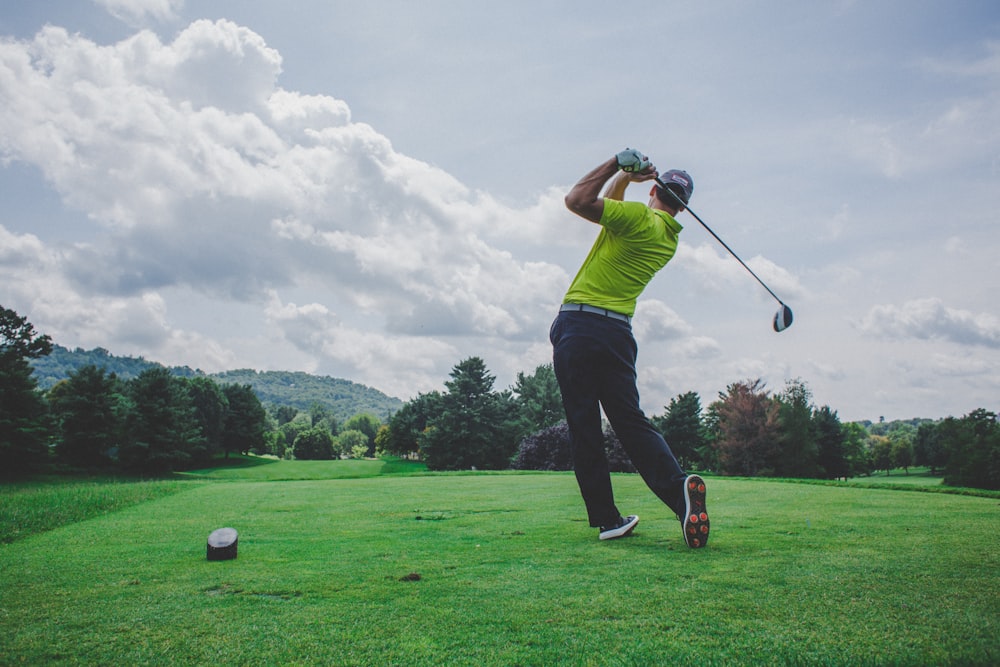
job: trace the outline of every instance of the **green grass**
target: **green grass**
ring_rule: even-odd
[[[338,479],[211,481],[223,471],[206,472],[174,493],[0,546],[0,664],[479,665],[991,665],[1000,661],[1000,542],[997,499],[883,489],[708,478],[713,540],[704,551],[685,548],[678,526],[636,476],[614,477],[621,509],[643,516],[634,537],[601,543],[586,522],[573,474],[489,475],[365,475],[333,469]],[[240,532],[239,559],[215,563],[205,560],[206,535],[222,525]],[[250,477],[293,462],[242,468]],[[306,464],[296,475],[316,475]]]
[[[370,460],[304,461],[288,461],[250,456],[219,460],[219,466],[212,468],[183,473],[182,476],[194,479],[242,480],[272,481],[315,480],[365,478],[394,474],[412,474],[426,472],[427,468],[425,463],[394,458]]]
[[[118,510],[178,492],[192,484],[176,480],[154,480],[146,481],[101,477],[83,479],[68,477],[49,477],[44,480],[0,484],[0,543],[8,543],[27,536]]]

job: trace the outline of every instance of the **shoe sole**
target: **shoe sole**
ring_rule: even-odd
[[[605,540],[623,537],[631,533],[639,521],[639,516],[631,516],[625,524],[615,529],[602,532],[598,535],[600,540]]]
[[[706,488],[703,479],[697,475],[689,475],[685,481],[684,491],[685,503],[685,513],[683,525],[684,538],[687,545],[692,548],[701,548],[706,545],[709,537],[710,523],[706,506]]]

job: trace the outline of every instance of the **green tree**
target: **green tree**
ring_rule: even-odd
[[[923,423],[918,428],[914,440],[914,465],[929,466],[932,475],[947,464],[948,451],[946,447],[937,424],[933,423]]]
[[[364,434],[366,439],[366,449],[365,456],[373,456],[376,448],[375,442],[381,423],[379,419],[370,413],[362,413],[349,418],[343,425],[343,431],[351,430],[360,432]],[[350,453],[348,449],[345,453]]]
[[[518,372],[513,391],[523,424],[522,428],[523,434],[535,433],[557,424],[565,418],[560,389],[551,363],[537,366],[533,375],[526,375],[522,372]]]
[[[893,465],[897,468],[904,468],[904,474],[908,475],[908,468],[913,465],[913,449],[911,444],[906,440],[892,440],[892,455]]]
[[[891,456],[894,468],[903,468],[906,475],[908,475],[908,468],[913,465],[914,452],[913,451],[913,428],[908,429],[898,429],[890,431],[889,439],[891,444]]]
[[[760,475],[773,475],[775,458],[778,452],[777,441],[780,432],[779,405],[769,394],[760,378],[729,385],[726,392],[719,394],[719,401],[713,404],[717,417],[717,435],[713,443],[723,473],[729,475],[755,476]]]
[[[947,485],[991,489],[1000,489],[1000,426],[997,422],[996,414],[980,408],[959,419],[949,417],[941,422],[940,427],[949,452],[944,481]]]
[[[389,419],[387,435],[382,439],[381,450],[388,454],[403,456],[417,455],[420,448],[420,439],[428,427],[429,423],[441,413],[443,395],[439,392],[435,391],[421,394],[407,403]]]
[[[229,452],[249,452],[264,453],[266,449],[265,433],[268,429],[267,413],[250,384],[228,384],[223,387],[223,393],[228,404],[223,437],[223,448],[228,458]]]
[[[295,441],[300,434],[312,428],[311,419],[307,413],[298,412],[291,421],[285,423],[278,427],[278,430],[283,436],[286,448],[290,449],[294,448]]]
[[[888,436],[882,435],[871,435],[869,439],[872,456],[872,465],[874,470],[884,470],[888,477],[893,466],[892,443]]]
[[[207,447],[196,418],[193,404],[185,382],[162,367],[154,367],[145,371],[126,385],[130,404],[128,419],[128,436],[119,451],[119,460],[128,468],[157,473],[178,470],[207,459]]]
[[[329,429],[324,426],[314,426],[296,436],[293,448],[295,458],[301,460],[329,460],[334,458],[334,441]]]
[[[345,428],[335,439],[334,449],[353,459],[362,459],[369,455],[369,437],[363,431],[355,429],[349,429]]]
[[[441,397],[441,412],[430,421],[420,440],[421,451],[430,470],[487,469],[505,469],[509,467],[517,446],[518,423],[517,406],[509,392],[493,392],[494,376],[489,374],[482,359],[471,357],[455,366],[451,374],[452,380],[444,384],[449,391]]]
[[[811,403],[811,392],[801,379],[787,381],[784,391],[778,395],[780,432],[779,439],[779,452],[776,458],[776,474],[785,477],[814,478],[819,476],[819,453],[814,426]]]
[[[389,454],[387,447],[390,441],[391,435],[391,431],[388,424],[383,424],[379,429],[375,439],[376,449],[376,456],[381,456]]]
[[[291,422],[299,412],[298,408],[288,405],[273,406],[272,413],[277,422],[278,426]]]
[[[715,401],[704,411],[702,421],[705,444],[696,452],[703,466],[704,470],[715,471],[721,470],[716,443],[721,435],[721,430],[719,426],[719,417],[718,408],[721,402]]]
[[[870,475],[873,470],[871,453],[868,447],[869,441],[868,429],[860,422],[852,422],[844,425],[843,431],[844,435],[844,454],[847,464],[847,473],[845,477],[860,475]]]
[[[45,335],[38,335],[26,317],[21,317],[14,311],[0,305],[0,458],[7,473],[18,474],[28,471],[44,462],[48,456],[47,443],[50,428],[46,404],[38,388],[28,360],[43,357],[52,351],[51,339]]]
[[[326,405],[318,402],[313,402],[310,406],[309,412],[312,426],[324,426],[329,430],[332,436],[336,436],[339,433],[340,427],[334,414]]]
[[[224,447],[224,436],[229,406],[228,400],[224,392],[214,380],[206,377],[197,377],[186,380],[188,389],[195,411],[195,417],[206,443],[210,455],[223,451]]]
[[[702,420],[702,411],[699,395],[693,391],[679,395],[671,400],[663,417],[654,417],[650,420],[656,428],[660,430],[682,467],[688,469],[700,467],[704,469],[704,463],[701,458],[706,442],[705,430]]]
[[[851,467],[847,457],[846,446],[846,434],[836,412],[828,406],[824,406],[813,412],[812,424],[817,446],[817,462],[821,475],[828,479],[848,478],[851,473]]]
[[[69,378],[55,385],[49,392],[49,405],[58,425],[59,436],[55,448],[57,458],[73,466],[92,467],[108,466],[114,462],[113,457],[122,438],[127,404],[121,395],[121,387],[115,375],[107,375],[104,369],[89,364],[70,374]]]

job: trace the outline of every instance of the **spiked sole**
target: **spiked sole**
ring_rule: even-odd
[[[684,492],[686,510],[683,522],[683,533],[686,544],[692,548],[701,548],[706,545],[709,537],[710,523],[706,506],[706,488],[703,479],[697,475],[689,475],[685,481]]]

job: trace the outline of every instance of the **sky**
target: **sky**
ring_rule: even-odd
[[[746,1],[630,3],[552,0],[548,2],[261,0],[25,0],[0,3],[0,305],[17,311],[56,343],[216,372],[235,368],[302,371],[352,380],[405,400],[443,387],[456,363],[481,357],[502,390],[551,360],[548,326],[599,228],[566,211],[562,198],[580,177],[627,146],[639,149],[661,170],[685,168],[696,182],[691,206],[795,312],[794,325],[779,335],[770,326],[778,303],[686,212],[678,252],[641,296],[634,320],[641,401],[647,414],[662,414],[672,397],[695,390],[706,407],[735,382],[760,379],[775,393],[797,379],[844,421],[962,416],[978,408],[1000,410],[1000,231],[1000,8],[994,0]],[[632,184],[625,198],[645,202],[649,186]]]

